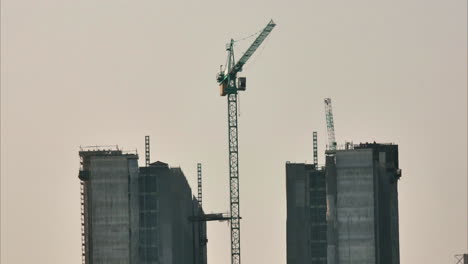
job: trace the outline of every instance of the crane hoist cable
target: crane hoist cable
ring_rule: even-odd
[[[246,40],[255,36],[261,33],[264,30],[260,30],[256,32],[243,38],[236,40],[234,40],[234,43],[236,43]]]

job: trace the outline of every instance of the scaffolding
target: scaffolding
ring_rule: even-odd
[[[89,172],[84,169],[85,165],[85,160],[80,154],[80,167],[78,176],[80,180],[80,203],[81,225],[81,242],[82,260],[82,264],[88,263],[87,254],[88,249],[86,233],[88,228],[87,215],[87,207],[86,186],[86,182],[89,178]],[[81,151],[84,151],[83,148],[79,147]]]

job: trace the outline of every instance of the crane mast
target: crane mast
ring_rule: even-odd
[[[227,46],[228,56],[228,61],[224,71],[222,69],[218,75],[217,80],[220,87],[221,96],[227,96],[228,114],[229,172],[230,200],[230,218],[231,240],[231,264],[241,264],[240,251],[240,218],[239,183],[239,167],[238,169],[239,159],[238,146],[237,95],[238,91],[245,91],[246,85],[246,81],[244,77],[237,80],[237,73],[240,72],[245,64],[258,48],[270,33],[276,24],[271,20],[250,46],[237,63],[235,63],[234,54],[234,42],[233,38]]]
[[[335,137],[335,133],[333,116],[332,109],[331,99],[329,98],[325,98],[324,100],[325,106],[325,110],[327,129],[328,134],[329,150],[334,151],[336,150],[336,145],[337,145]]]

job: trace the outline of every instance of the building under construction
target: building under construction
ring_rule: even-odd
[[[152,264],[206,264],[206,241],[202,241],[206,233],[206,222],[191,222],[190,217],[202,215],[203,211],[197,199],[193,195],[181,168],[170,168],[167,163],[159,162],[151,163],[144,167],[138,167],[138,155],[134,153],[125,153],[117,148],[106,150],[93,148],[80,150],[81,165],[79,176],[81,186],[82,242],[83,264],[129,263]]]
[[[206,235],[206,222],[195,222],[188,220],[195,216],[199,216],[203,211],[196,198],[192,196],[192,192],[185,176],[180,168],[170,168],[166,163],[158,161],[150,164],[149,166],[140,168],[140,217],[141,221],[140,230],[140,263],[187,264],[206,264],[206,248],[203,240],[201,241],[199,231]]]
[[[81,150],[79,154],[81,161],[81,167],[79,173],[81,188],[82,245],[82,261],[87,264],[100,263],[138,263],[138,249],[139,239],[138,235],[139,223],[138,192],[138,154],[125,154],[120,149],[98,150],[93,148],[88,150]]]
[[[286,163],[286,170],[287,214],[287,263],[291,264],[308,263],[327,263],[327,229],[326,212],[327,208],[326,199],[326,188],[325,169],[319,167],[314,164],[296,163]]]
[[[397,182],[401,175],[398,162],[398,146],[390,144],[365,143],[357,145],[348,144],[342,149],[327,150],[326,164],[325,168],[320,168],[315,165],[286,163],[287,207],[287,264],[293,264],[309,263],[316,264],[343,264],[360,263],[399,264],[398,194]]]

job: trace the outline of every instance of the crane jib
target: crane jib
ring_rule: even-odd
[[[243,55],[234,66],[228,75],[232,76],[236,74],[237,74],[237,72],[241,71],[243,66],[249,59],[262,43],[271,32],[276,25],[273,21],[272,19],[268,24],[254,41],[251,45]]]

